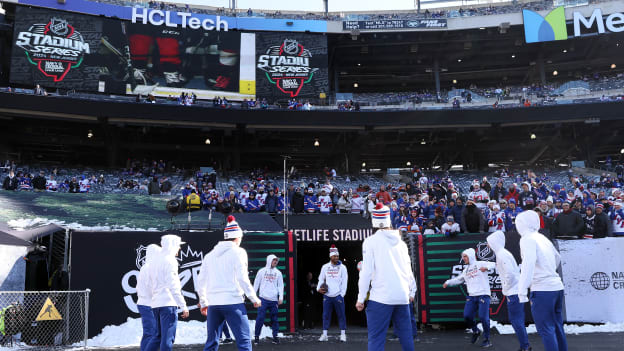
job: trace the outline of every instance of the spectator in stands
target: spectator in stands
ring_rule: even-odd
[[[20,191],[27,191],[32,190],[32,183],[31,176],[29,173],[25,173],[20,177],[18,177],[18,187]]]
[[[613,202],[613,207],[609,213],[609,217],[612,222],[612,230],[614,236],[624,236],[624,214],[623,205],[621,200],[617,199],[617,200]]]
[[[261,207],[257,199],[256,198],[256,193],[252,191],[252,192],[249,193],[249,198],[248,198],[244,207],[245,212],[253,213],[261,211]]]
[[[552,218],[547,217],[545,212],[539,207],[535,207],[533,210],[538,214],[540,221],[540,229],[537,231],[542,234],[548,238],[552,240],[552,235],[551,231],[553,220]]]
[[[585,208],[585,213],[581,214],[585,225],[584,232],[584,236],[587,238],[592,238],[594,237],[595,229],[595,215],[593,206],[590,205]]]
[[[70,182],[69,183],[69,192],[72,193],[78,193],[80,189],[78,188],[80,188],[78,183],[76,177],[72,177]]]
[[[606,213],[604,213],[604,206],[600,203],[595,206],[594,229],[593,238],[596,239],[605,237],[610,236],[609,225],[609,219]]]
[[[564,236],[575,236],[579,238],[583,238],[584,231],[585,227],[583,219],[580,213],[573,210],[572,209],[569,202],[563,202],[563,211],[555,219],[552,226],[551,230],[553,238]]]
[[[522,191],[519,196],[519,206],[523,208],[524,210],[528,209],[530,203],[533,207],[534,206],[537,200],[535,193],[531,192],[531,187],[529,183],[527,182],[523,182],[522,185]]]
[[[6,190],[12,190],[14,191],[18,189],[18,178],[15,174],[13,170],[11,170],[8,176],[4,179],[3,184],[3,189]]]
[[[516,183],[513,183],[509,188],[509,189],[506,196],[503,198],[509,202],[510,199],[514,199],[516,204],[518,204],[520,192],[518,191]]]
[[[499,179],[496,184],[494,188],[491,190],[490,195],[490,199],[495,200],[499,202],[503,199],[504,199],[507,194],[507,192],[503,185],[503,180]]]
[[[386,186],[382,185],[381,184],[379,192],[376,193],[375,198],[377,201],[381,201],[384,205],[389,205],[392,200],[392,199],[390,195],[386,190]]]
[[[458,223],[455,223],[454,218],[452,215],[450,215],[446,217],[446,221],[441,227],[441,232],[446,235],[445,236],[449,237],[453,237],[457,235],[457,234],[461,232],[461,229]]]
[[[352,206],[350,194],[345,190],[344,190],[337,203],[337,212],[340,213],[351,213]]]
[[[161,178],[160,188],[160,192],[164,195],[171,195],[172,185],[173,184],[169,181],[168,177],[165,176]]]
[[[329,214],[333,206],[333,204],[331,198],[327,193],[325,189],[321,189],[321,195],[318,197],[317,202],[319,210],[319,212],[325,214]]]
[[[265,203],[266,211],[270,214],[276,214],[278,211],[278,204],[279,200],[273,188],[270,188],[267,195],[265,199]]]
[[[304,196],[299,187],[296,187],[293,193],[293,195],[291,203],[292,209],[291,207],[292,212],[296,214],[303,213],[304,211]]]
[[[482,212],[478,209],[473,199],[468,199],[466,207],[463,209],[461,217],[461,226],[462,232],[467,233],[484,233],[485,223]]]
[[[160,195],[161,191],[160,189],[160,185],[157,177],[153,177],[149,185],[148,190],[148,194],[151,195]]]
[[[39,175],[35,177],[32,181],[33,189],[36,191],[45,191],[46,189],[46,183],[47,181],[45,177],[45,173],[44,171],[40,171]]]

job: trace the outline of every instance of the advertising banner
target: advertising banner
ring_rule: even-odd
[[[205,99],[222,96],[232,99],[252,98],[255,91],[255,35],[224,31],[203,31],[186,28],[160,26],[85,15],[68,12],[17,6],[11,67],[10,82],[29,85],[39,84],[44,87],[122,94],[127,93],[170,97],[176,97],[185,92]]]
[[[595,240],[557,240],[561,254],[562,273],[564,285],[566,318],[571,322],[581,322],[602,323],[606,322],[617,323],[624,323],[624,318],[619,307],[624,303],[624,255],[624,240],[609,237]]]
[[[129,318],[139,318],[136,302],[136,278],[144,262],[146,246],[153,243],[159,244],[163,232],[73,232],[71,254],[71,290],[91,289],[89,319],[89,337],[95,336],[107,325],[121,325]],[[292,238],[283,233],[255,233],[246,233],[241,246],[248,251],[250,279],[253,285],[255,273],[266,265],[266,255],[275,254],[280,260],[278,266],[284,277],[284,304],[279,307],[280,330],[294,330],[295,322],[295,306],[294,269],[295,261]],[[179,232],[173,233],[181,236],[184,243],[177,258],[179,263],[179,274],[183,294],[190,312],[190,319],[205,321],[197,306],[198,302],[195,286],[203,257],[223,238],[223,230],[206,232]],[[255,320],[257,311],[246,301],[249,318]]]
[[[423,19],[421,20],[377,20],[355,21],[343,21],[343,30],[373,30],[396,29],[447,29],[447,19]]]
[[[292,33],[256,33],[256,95],[260,98],[266,98],[271,101],[305,98],[319,98],[321,93],[327,93],[329,88],[328,75],[327,39],[326,35]]]
[[[370,220],[356,214],[339,214],[335,215],[313,214],[306,214],[302,215],[294,215],[288,216],[288,226],[297,240],[297,242],[335,242],[339,241],[356,242],[361,242],[368,237],[373,235],[373,231]],[[282,218],[275,218],[280,224]]]
[[[464,267],[461,257],[462,251],[469,248],[474,248],[477,253],[477,260],[495,262],[496,258],[494,253],[487,245],[486,238],[488,234],[475,234],[459,234],[452,239],[440,234],[419,236],[419,260],[416,271],[419,293],[420,320],[429,323],[462,322],[465,301],[468,294],[465,285],[443,288],[443,284],[446,280],[460,275]],[[492,319],[501,322],[508,323],[506,304],[506,299],[502,293],[502,284],[495,268],[489,272],[491,295],[490,315]],[[519,263],[520,260],[519,247],[519,234],[509,231],[506,235],[506,247],[514,256]],[[530,313],[526,316],[528,321],[531,317]]]

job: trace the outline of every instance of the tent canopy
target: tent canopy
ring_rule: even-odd
[[[40,237],[52,234],[53,233],[66,230],[62,227],[54,224],[50,224],[43,226],[31,229],[20,231],[12,229],[5,223],[0,223],[0,244],[6,241],[9,242],[14,239],[8,238],[11,237],[17,240],[14,244],[4,244],[7,245],[14,245],[29,246],[31,245],[30,241],[34,240]]]

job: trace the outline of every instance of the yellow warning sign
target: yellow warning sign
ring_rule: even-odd
[[[36,321],[45,321],[58,320],[62,320],[61,314],[58,311],[48,296],[37,318],[36,317]]]

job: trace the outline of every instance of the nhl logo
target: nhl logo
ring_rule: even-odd
[[[477,246],[476,253],[477,257],[479,260],[488,261],[495,261],[495,255],[493,251],[487,244],[486,242],[480,242]]]
[[[291,55],[298,55],[299,51],[299,44],[297,40],[289,39],[285,39],[283,45],[283,49],[286,54]]]
[[[55,17],[51,19],[50,26],[50,30],[55,34],[59,36],[66,36],[69,32],[68,22],[66,20]]]

